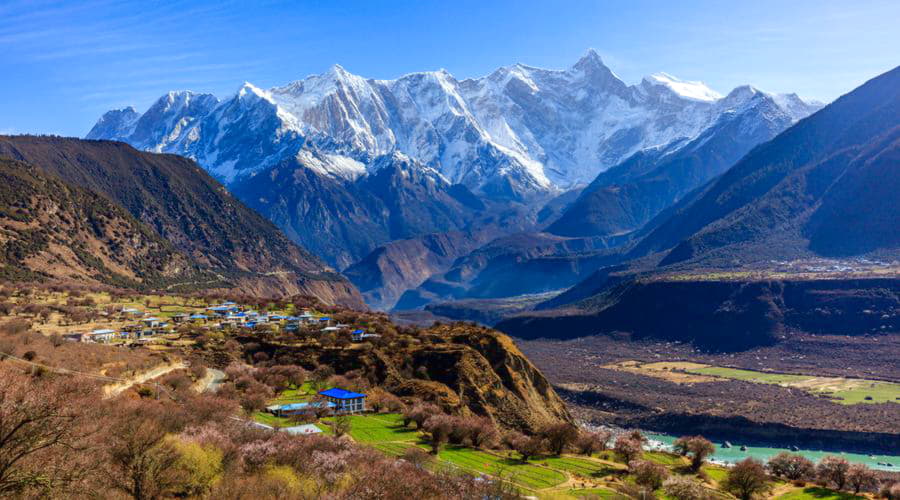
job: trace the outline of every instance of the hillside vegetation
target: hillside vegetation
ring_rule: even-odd
[[[189,266],[216,275],[203,279],[181,279],[185,289],[238,287],[262,295],[308,293],[327,301],[362,306],[361,297],[350,283],[305,250],[291,242],[271,223],[230,195],[225,188],[194,163],[183,157],[140,152],[123,143],[48,137],[17,136],[0,138],[0,156],[28,163],[32,172],[55,179],[59,183],[77,188],[108,205],[114,205],[144,224],[144,231],[168,242],[172,253],[181,252],[182,268]],[[161,272],[173,275],[185,270],[170,266]],[[72,217],[49,212],[46,217]]]

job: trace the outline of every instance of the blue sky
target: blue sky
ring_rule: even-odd
[[[797,92],[803,97],[829,101],[900,63],[900,30],[896,29],[900,8],[899,1],[664,1],[412,1],[206,2],[108,1],[72,2],[8,0],[0,3],[0,91],[5,98],[0,110],[0,133],[49,133],[83,136],[103,111],[132,104],[141,112],[167,90],[210,91],[221,97],[231,94],[246,80],[265,88],[326,70],[333,62],[366,77],[392,78],[408,72],[445,68],[459,78],[485,75],[497,67],[518,62],[549,68],[564,68],[575,62],[588,48],[595,48],[610,68],[628,83],[636,83],[643,75],[664,71],[683,79],[701,80],[722,93],[747,82],[772,92]]]

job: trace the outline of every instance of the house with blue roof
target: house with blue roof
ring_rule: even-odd
[[[318,393],[322,396],[330,403],[335,404],[335,413],[360,413],[366,410],[365,406],[366,394],[349,391],[339,388],[332,388]]]

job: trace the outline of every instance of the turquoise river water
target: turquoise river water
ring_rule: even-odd
[[[752,446],[747,446],[746,451],[740,451],[741,441],[731,441],[732,448],[723,448],[721,442],[715,443],[715,451],[711,458],[713,462],[725,464],[732,464],[749,457],[765,461],[780,452],[786,451],[800,454],[815,462],[828,455],[838,455],[845,458],[852,463],[861,463],[875,469],[900,472],[900,456],[882,455],[869,455],[831,451],[811,450],[802,449],[795,451],[784,448],[776,448]],[[651,433],[645,433],[651,442],[651,446],[655,446],[663,449],[670,449],[677,437],[670,435]]]

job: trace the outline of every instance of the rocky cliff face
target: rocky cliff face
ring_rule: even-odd
[[[322,363],[333,367],[340,373],[357,370],[374,383],[402,397],[414,397],[434,402],[448,410],[463,415],[479,415],[488,417],[503,427],[533,432],[548,424],[571,419],[565,405],[542,374],[505,335],[488,329],[460,324],[433,327],[420,332],[414,340],[389,347],[374,347],[370,349],[352,349],[260,343],[258,338],[243,339],[252,349],[267,352],[270,358],[293,362],[309,368]],[[246,351],[249,357],[256,352]]]

